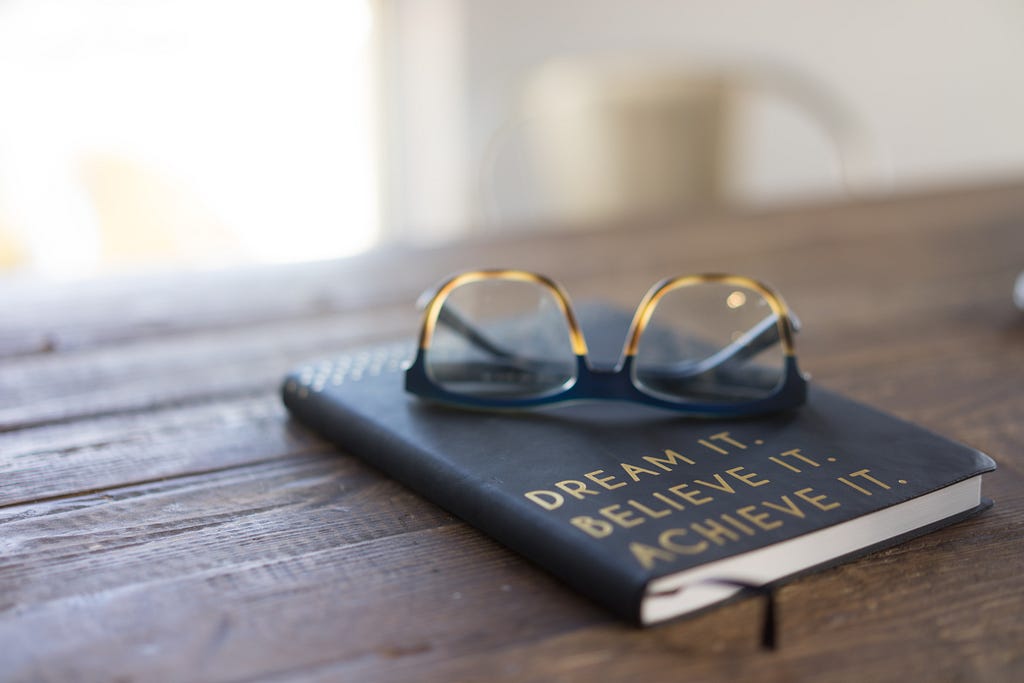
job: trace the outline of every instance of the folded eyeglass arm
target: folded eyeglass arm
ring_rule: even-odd
[[[780,337],[777,316],[773,314],[764,318],[745,333],[717,352],[698,362],[683,362],[665,371],[665,375],[671,375],[680,379],[697,376],[738,361],[743,361],[753,357],[779,342]],[[438,315],[438,323],[454,331],[479,349],[520,368],[541,365],[536,359],[526,358],[502,347],[491,339],[481,330],[463,317],[452,306],[443,306]],[[793,333],[799,332],[801,323],[795,314],[790,314],[789,318]]]

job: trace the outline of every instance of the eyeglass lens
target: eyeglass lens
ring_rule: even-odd
[[[648,326],[640,340],[635,360],[634,379],[640,390],[664,399],[705,404],[730,404],[766,398],[774,393],[784,377],[785,357],[779,341],[778,320],[766,299],[757,291],[741,286],[722,283],[700,283],[669,290],[656,304]]]
[[[443,304],[430,348],[425,358],[427,373],[434,382],[446,390],[460,394],[492,398],[535,398],[559,392],[576,378],[577,365],[571,344],[568,323],[553,293],[545,287],[532,282],[501,279],[489,279],[462,285],[451,292]]]

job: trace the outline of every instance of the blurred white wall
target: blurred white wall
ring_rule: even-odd
[[[766,3],[732,0],[516,0],[435,0],[427,4],[438,13],[433,22],[405,23],[423,44],[443,30],[444,56],[433,56],[429,49],[388,50],[391,78],[385,85],[394,123],[414,131],[424,111],[433,111],[428,130],[420,132],[436,144],[411,136],[402,140],[415,164],[388,164],[389,221],[397,235],[446,235],[480,222],[477,174],[482,156],[496,128],[516,111],[518,94],[527,76],[550,59],[563,56],[637,55],[709,65],[768,65],[794,69],[826,89],[856,114],[873,141],[882,183],[889,180],[895,189],[1019,176],[1024,172],[1024,4],[1016,0],[846,0],[842,2],[782,0]],[[834,166],[822,161],[830,153],[820,135],[783,104],[766,101],[749,118],[748,145],[740,175],[742,198],[754,202],[790,201],[839,191]],[[425,12],[416,0],[381,0],[396,17]],[[416,101],[404,100],[403,90],[416,81],[421,84]]]

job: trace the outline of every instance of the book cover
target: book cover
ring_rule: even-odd
[[[981,497],[979,474],[996,468],[993,460],[980,452],[820,388],[812,386],[807,405],[789,413],[743,420],[698,419],[625,403],[591,403],[523,413],[468,411],[432,405],[404,392],[402,363],[412,356],[411,345],[390,345],[345,355],[299,368],[285,379],[282,390],[285,404],[296,420],[528,558],[624,619],[644,626],[699,610],[732,597],[741,589],[729,582],[766,585],[891,544],[972,515],[991,503]]]

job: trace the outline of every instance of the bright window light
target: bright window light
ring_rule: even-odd
[[[6,266],[56,276],[83,276],[111,268],[175,265],[202,266],[331,258],[370,247],[378,233],[378,192],[371,74],[372,0],[24,0],[0,4],[0,253],[6,253]]]

